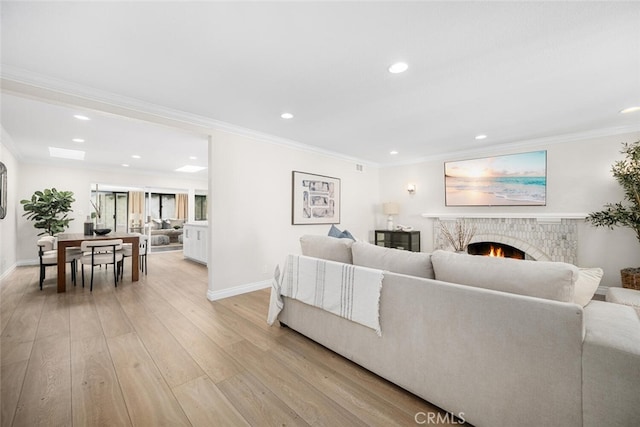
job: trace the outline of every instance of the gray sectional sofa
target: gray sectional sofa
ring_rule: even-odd
[[[278,317],[280,322],[413,393],[476,426],[630,426],[640,424],[640,318],[631,307],[591,299],[599,282],[570,264],[502,259],[456,254],[448,252],[414,253],[378,247],[367,243],[322,236],[304,236],[301,240],[303,255],[341,263],[354,264],[356,269],[376,268],[384,271],[379,303],[380,337],[372,329],[291,298],[282,298],[284,305]]]
[[[172,243],[182,243],[183,228],[185,220],[183,219],[172,219],[162,220],[154,218],[150,221],[151,237],[151,246],[157,246],[168,245]]]

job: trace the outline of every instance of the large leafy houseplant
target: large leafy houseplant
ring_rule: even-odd
[[[72,212],[71,205],[75,200],[73,197],[73,192],[67,191],[59,191],[54,188],[35,192],[30,199],[20,201],[25,211],[24,216],[35,222],[35,228],[44,230],[38,234],[38,236],[48,234],[52,236],[65,230],[73,219],[68,217],[68,213]]]
[[[624,190],[624,202],[610,203],[605,205],[602,211],[590,213],[586,219],[594,226],[612,229],[616,226],[631,228],[640,242],[640,140],[632,143],[624,143],[621,152],[626,157],[614,163],[611,170],[614,177]],[[640,268],[622,269],[622,279],[624,287],[634,287],[640,289]],[[630,275],[635,275],[631,279]]]

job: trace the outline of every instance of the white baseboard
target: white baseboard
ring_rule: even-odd
[[[230,297],[270,287],[271,285],[272,279],[259,282],[251,283],[217,291],[207,290],[207,300],[214,301]]]
[[[17,265],[17,263],[15,263],[7,269],[1,276],[0,274],[0,282],[4,280],[7,277],[16,269]]]
[[[0,276],[0,280],[3,280],[18,267],[27,266],[39,266],[39,258],[34,258],[36,259],[19,260],[14,263],[11,267],[1,275]]]

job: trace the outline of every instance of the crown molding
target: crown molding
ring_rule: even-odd
[[[2,91],[35,99],[66,105],[78,106],[125,117],[152,122],[204,135],[210,135],[218,130],[301,151],[319,154],[349,162],[361,164],[379,168],[380,164],[312,146],[292,140],[275,136],[229,123],[119,95],[109,92],[87,87],[63,80],[2,64],[0,75]]]
[[[491,145],[476,149],[455,151],[429,156],[422,157],[402,162],[397,162],[380,166],[382,168],[388,168],[428,162],[435,161],[447,161],[453,159],[460,159],[477,156],[481,156],[494,151],[506,151],[516,149],[522,149],[545,145],[553,145],[585,140],[630,133],[640,132],[640,123],[632,125],[612,127],[595,129],[587,131],[557,135],[507,143]]]
[[[425,156],[403,161],[383,164],[361,159],[239,126],[233,124],[123,96],[36,73],[26,70],[2,64],[0,71],[0,80],[2,91],[54,103],[87,108],[120,116],[156,123],[203,135],[210,135],[215,132],[226,132],[272,144],[376,168],[386,168],[484,155],[497,150],[504,151],[543,145],[551,145],[627,133],[640,132],[640,123],[632,125],[595,129],[583,132],[572,133],[492,145],[475,149],[455,151],[429,156]]]

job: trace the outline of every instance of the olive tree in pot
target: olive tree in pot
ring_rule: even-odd
[[[67,191],[59,191],[53,188],[40,191],[36,191],[29,200],[22,200],[20,201],[25,211],[24,216],[35,222],[35,228],[43,230],[37,236],[48,234],[52,236],[65,230],[73,219],[68,217],[68,213],[72,212],[71,205],[75,200],[73,197],[73,192]]]
[[[612,229],[616,226],[631,228],[640,242],[640,140],[632,143],[624,143],[621,153],[625,155],[624,159],[615,162],[611,169],[614,177],[623,188],[625,201],[616,203],[605,204],[603,211],[590,213],[586,219],[594,226]],[[620,271],[623,287],[635,289],[640,289],[640,268],[625,268]]]

